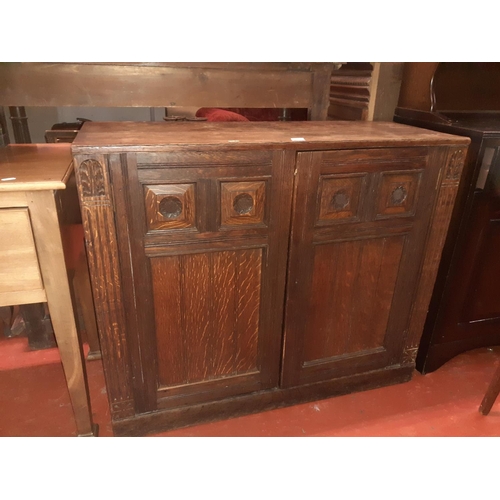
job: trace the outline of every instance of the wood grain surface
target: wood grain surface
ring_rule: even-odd
[[[65,189],[67,180],[73,170],[70,144],[31,144],[29,145],[9,145],[0,149],[0,192],[34,190]]]
[[[422,315],[431,292],[443,240],[461,167],[449,157],[451,151],[464,150],[470,140],[386,123],[341,124],[306,122],[300,123],[242,124],[95,124],[85,125],[74,146],[93,283],[109,395],[114,428],[118,434],[133,434],[240,414],[409,379],[414,365],[414,342],[422,328]],[[156,226],[162,196],[178,197],[179,204],[170,199],[161,216],[172,221],[189,214],[190,226]],[[448,187],[454,192],[441,198]]]
[[[86,122],[72,145],[74,153],[91,153],[94,148],[99,147],[101,151],[113,152],[118,148],[122,151],[137,151],[144,152],[184,150],[194,151],[199,147],[207,149],[222,149],[236,150],[252,147],[264,148],[274,147],[298,149],[298,143],[302,149],[326,149],[326,145],[336,148],[357,147],[366,147],[369,142],[392,147],[441,144],[468,144],[468,139],[388,122],[240,122],[224,123],[194,122],[189,123],[131,122]],[[304,141],[295,141],[291,139],[304,139]]]
[[[0,259],[0,306],[21,304],[17,300],[28,299],[28,302],[45,302],[46,298],[37,255],[29,213],[27,208],[0,209]]]

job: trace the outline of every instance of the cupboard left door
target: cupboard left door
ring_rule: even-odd
[[[105,283],[107,301],[114,300],[121,314],[121,325],[118,331],[108,324],[100,334],[109,337],[110,356],[102,355],[111,381],[123,355],[128,359],[124,382],[130,389],[135,414],[202,403],[277,387],[279,378],[283,307],[293,174],[293,155],[279,151],[257,152],[243,151],[199,154],[173,153],[110,155],[102,160],[106,182],[112,190],[116,256],[119,264],[119,282],[110,276],[110,283]],[[98,255],[108,252],[96,232],[90,237],[101,246]],[[128,416],[119,412],[114,419]]]

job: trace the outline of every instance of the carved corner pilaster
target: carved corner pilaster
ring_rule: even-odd
[[[450,156],[447,163],[445,174],[445,178],[443,184],[447,184],[458,185],[460,180],[465,159],[465,153],[463,149],[456,149]]]
[[[450,147],[447,151],[437,150],[432,154],[436,156],[430,160],[445,163],[440,178],[440,183],[428,234],[424,258],[420,273],[420,279],[414,301],[411,315],[409,332],[406,339],[406,345],[413,346],[419,345],[438,269],[453,209],[464,164],[467,147]],[[441,161],[440,155],[445,156]],[[409,351],[417,348],[412,347]]]
[[[133,414],[133,395],[129,362],[129,348],[127,344],[126,325],[122,292],[121,276],[117,242],[117,235],[108,166],[106,157],[87,158],[76,155],[75,160],[75,171],[82,212],[82,216],[95,309],[102,349],[107,388],[114,418],[115,414],[122,418]]]

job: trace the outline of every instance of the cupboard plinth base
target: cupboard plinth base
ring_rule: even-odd
[[[147,434],[163,432],[184,427],[252,414],[260,412],[328,398],[387,386],[410,381],[414,370],[414,366],[397,366],[304,386],[282,389],[274,389],[203,404],[156,411],[152,413],[139,415],[132,418],[113,421],[114,436],[142,436]]]

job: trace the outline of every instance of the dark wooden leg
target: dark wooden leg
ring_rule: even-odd
[[[497,397],[500,392],[500,364],[492,379],[484,397],[479,408],[480,413],[484,415],[488,415]]]
[[[29,304],[20,306],[20,310],[25,324],[25,328],[28,339],[30,349],[35,350],[45,349],[49,348],[56,347],[56,343],[51,323],[49,318],[46,314],[44,304]]]
[[[0,105],[0,147],[2,147],[7,146],[10,142],[6,119],[5,116],[4,107]]]
[[[19,144],[31,143],[31,139],[28,126],[28,119],[26,115],[25,108],[22,106],[10,106],[9,109],[13,127],[14,137],[15,142]]]
[[[102,359],[96,321],[92,292],[85,249],[82,249],[75,274],[73,278],[73,286],[76,302],[81,312],[87,339],[90,349],[87,358],[89,360]]]
[[[9,338],[13,337],[11,328],[12,324],[12,312],[13,308],[10,306],[0,307],[0,325],[3,325],[3,333],[5,337]]]

